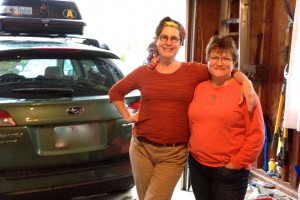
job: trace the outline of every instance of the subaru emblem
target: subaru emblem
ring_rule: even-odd
[[[79,115],[83,113],[84,112],[84,108],[82,108],[78,106],[74,106],[74,107],[69,108],[65,111],[69,114],[72,115]]]

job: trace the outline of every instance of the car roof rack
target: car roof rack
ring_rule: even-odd
[[[99,40],[93,38],[89,38],[82,36],[76,35],[58,34],[32,34],[25,33],[27,34],[21,33],[16,34],[14,33],[1,33],[0,31],[0,36],[15,37],[38,37],[53,38],[62,39],[65,41],[70,41],[75,43],[84,44],[89,46],[93,46],[99,48],[107,50],[110,50],[109,46],[104,42],[99,42]]]
[[[83,35],[84,28],[86,24],[82,19],[81,15],[75,1],[71,0],[0,0],[0,32],[7,33],[18,34],[22,33],[39,34],[66,34]]]

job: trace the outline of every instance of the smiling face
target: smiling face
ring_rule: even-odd
[[[170,26],[164,26],[160,34],[156,40],[156,44],[158,49],[160,59],[162,62],[165,61],[170,61],[175,60],[175,58],[178,52],[181,45],[179,40],[176,41],[176,38],[180,39],[179,31],[177,28]],[[165,41],[166,37],[168,39]]]
[[[225,81],[231,78],[231,73],[234,68],[234,64],[232,56],[229,50],[223,50],[215,49],[217,50],[212,50],[210,53],[208,63],[208,68],[211,75],[212,76],[212,80]]]
[[[238,52],[236,47],[235,42],[231,36],[213,35],[215,36],[212,36],[206,48],[206,59],[208,63],[208,67],[209,71],[211,74],[212,78],[212,82],[217,85],[224,85],[227,80],[231,79],[231,73],[234,68],[234,67],[237,62],[238,56]]]

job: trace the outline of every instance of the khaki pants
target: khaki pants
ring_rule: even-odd
[[[139,200],[170,200],[172,196],[175,187],[181,175],[186,164],[187,152],[187,145],[181,145],[174,147],[164,147],[156,146],[143,142],[138,141],[134,135],[131,140],[130,149],[130,158],[135,182]]]

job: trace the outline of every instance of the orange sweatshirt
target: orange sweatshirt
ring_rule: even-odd
[[[231,162],[236,169],[242,169],[240,168],[250,169],[252,164],[254,163],[262,149],[265,137],[264,134],[264,126],[263,115],[259,99],[256,95],[257,102],[257,106],[252,113],[249,113],[245,102],[241,105],[238,104],[240,97],[241,85],[233,79],[227,86],[215,87],[208,81],[199,84],[195,90],[194,98],[189,108],[188,117],[189,115],[191,134],[189,148],[190,152],[198,162],[204,165],[212,167],[220,167],[230,162]]]
[[[137,136],[143,136],[152,141],[163,144],[183,143],[188,141],[190,136],[188,118],[188,108],[191,101],[192,101],[194,90],[197,84],[210,78],[207,67],[206,65],[195,63],[182,63],[179,69],[173,73],[169,74],[162,74],[145,66],[141,66],[129,74],[113,86],[109,93],[110,101],[123,100],[124,96],[130,92],[137,89],[141,91],[141,104],[139,110],[139,118],[134,127],[133,134]]]

